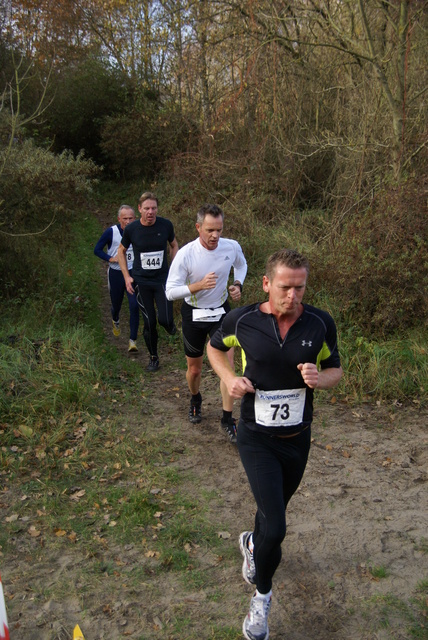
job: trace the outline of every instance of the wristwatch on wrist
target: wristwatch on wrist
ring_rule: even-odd
[[[242,293],[242,284],[239,282],[234,282],[234,286],[236,286],[240,288],[240,292]]]

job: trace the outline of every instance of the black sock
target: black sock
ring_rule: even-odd
[[[201,404],[202,400],[202,397],[199,391],[197,394],[192,394],[192,403],[195,404]]]
[[[225,411],[223,408],[223,422],[225,423],[229,422],[229,421],[232,417],[232,411]]]

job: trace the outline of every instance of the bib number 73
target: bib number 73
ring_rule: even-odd
[[[271,427],[290,427],[301,424],[304,412],[306,393],[306,388],[301,389],[297,389],[277,390],[267,391],[256,389],[254,405],[255,415],[256,422],[262,426]]]
[[[273,411],[272,418],[273,421],[275,421],[279,413],[279,418],[282,420],[287,421],[290,415],[289,410],[289,405],[285,403],[283,404],[272,404],[270,405]]]

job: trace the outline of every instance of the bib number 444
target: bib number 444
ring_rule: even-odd
[[[163,263],[164,251],[157,251],[155,252],[151,252],[141,253],[140,256],[142,268],[151,270],[158,269],[162,267]]]

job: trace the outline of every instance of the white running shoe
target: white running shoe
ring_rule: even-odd
[[[271,595],[267,597],[261,596],[254,594],[251,600],[249,612],[244,620],[242,629],[244,637],[248,640],[268,640],[269,636],[268,619],[268,615],[271,604]]]
[[[253,532],[245,531],[240,534],[239,539],[240,550],[242,555],[244,559],[242,567],[242,574],[245,581],[249,584],[256,584],[256,571],[253,554],[248,547],[248,541]]]
[[[137,342],[131,339],[130,338],[129,343],[128,352],[138,352],[138,348],[136,343]]]

